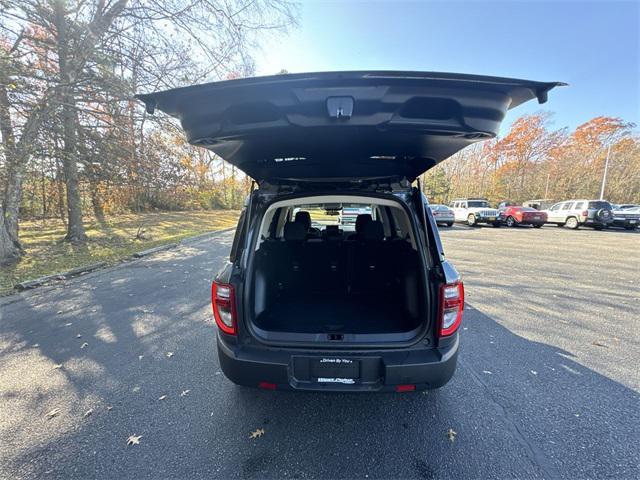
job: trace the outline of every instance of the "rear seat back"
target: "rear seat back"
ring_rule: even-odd
[[[348,293],[391,294],[390,287],[396,280],[407,261],[403,252],[411,249],[407,242],[391,241],[385,239],[383,226],[380,221],[370,221],[363,226],[361,239],[357,241],[333,241],[328,239],[314,238],[309,239],[303,224],[299,222],[287,222],[284,227],[283,240],[268,240],[261,245],[259,253],[260,263],[267,273],[269,283],[282,294],[344,294]]]

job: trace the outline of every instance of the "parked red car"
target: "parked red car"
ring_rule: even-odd
[[[520,225],[532,225],[536,228],[540,228],[547,220],[547,213],[529,207],[515,206],[508,206],[500,211],[502,220],[507,226],[512,227]]]

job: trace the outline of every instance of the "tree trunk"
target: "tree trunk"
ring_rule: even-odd
[[[66,240],[75,243],[84,243],[87,238],[84,229],[82,214],[82,203],[79,186],[77,163],[76,158],[75,101],[71,84],[72,80],[68,60],[68,46],[66,13],[63,0],[56,0],[55,5],[55,19],[57,34],[59,71],[61,83],[59,87],[60,99],[62,103],[63,152],[63,167],[65,176],[67,195],[68,221]]]
[[[9,79],[5,77],[8,67],[8,62],[0,61],[0,133],[5,156],[6,170],[6,182],[2,194],[2,201],[0,205],[0,263],[15,260],[22,253],[18,239],[18,228],[19,208],[22,190],[22,170],[19,164],[19,160],[13,127],[11,120],[9,99],[6,87]]]
[[[62,169],[59,159],[61,155],[57,155],[56,160],[56,179],[55,177],[58,199],[58,210],[59,216],[63,223],[66,223],[64,192],[63,184],[64,182],[63,176]]]

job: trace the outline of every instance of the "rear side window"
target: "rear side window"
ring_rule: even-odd
[[[585,202],[577,202],[575,206],[576,211],[577,210],[580,210],[585,208]]]
[[[573,203],[571,202],[569,202],[562,205],[561,210],[570,210]]]
[[[604,201],[592,201],[590,202],[589,203],[589,208],[592,209],[600,209],[604,208],[607,209],[611,209],[611,205],[608,202]]]
[[[241,212],[235,232],[230,254],[230,261],[234,264],[242,252],[245,236],[246,229],[245,227],[246,207]]]

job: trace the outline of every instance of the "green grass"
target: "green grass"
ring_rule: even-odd
[[[128,214],[108,217],[103,227],[94,220],[85,221],[85,228],[89,241],[84,246],[77,246],[62,241],[66,232],[65,225],[60,220],[52,219],[22,222],[20,228],[20,239],[26,253],[17,263],[0,267],[0,295],[9,293],[17,283],[47,275],[98,262],[116,263],[139,251],[174,242],[205,232],[236,226],[239,211],[218,210],[212,211],[165,212],[160,213]],[[139,228],[144,229],[143,239],[136,238]]]

